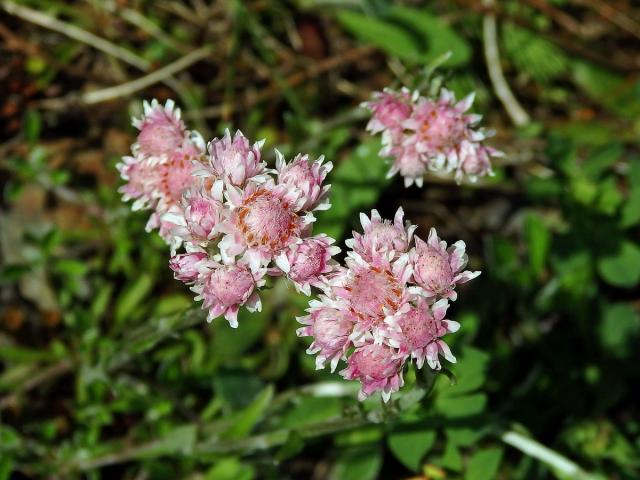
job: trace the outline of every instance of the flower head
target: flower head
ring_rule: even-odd
[[[397,391],[404,384],[402,370],[404,362],[402,358],[398,358],[395,349],[383,344],[368,343],[356,349],[347,359],[347,367],[339,373],[347,380],[359,380],[361,384],[361,389],[358,396],[362,401],[376,391],[380,391],[384,401],[388,401],[392,393]]]
[[[337,264],[331,257],[340,252],[340,248],[332,245],[335,240],[323,234],[317,236],[300,239],[291,245],[276,258],[276,264],[294,284],[297,290],[307,295],[311,295],[310,286],[321,288],[325,285],[327,276],[335,271]]]
[[[207,321],[211,321],[216,317],[223,314],[232,328],[238,327],[237,316],[240,306],[244,306],[250,311],[261,311],[261,303],[256,289],[264,285],[263,275],[264,271],[254,272],[246,266],[241,264],[232,264],[228,265],[220,264],[212,260],[208,260],[199,264],[199,274],[192,290],[198,295],[195,300],[203,300],[203,308],[209,309]]]
[[[391,258],[394,259],[407,252],[414,231],[417,226],[411,225],[405,226],[403,221],[404,213],[401,207],[396,212],[393,222],[387,220],[383,220],[377,210],[372,210],[370,218],[363,213],[360,214],[360,221],[363,228],[363,235],[357,232],[353,232],[353,238],[346,241],[346,245],[351,248],[362,257],[368,260],[372,260],[377,256],[381,254],[391,254]]]
[[[321,302],[312,301],[308,316],[297,318],[304,326],[297,330],[298,336],[311,336],[315,338],[307,350],[308,354],[316,354],[316,365],[317,369],[323,368],[326,361],[330,362],[332,372],[334,371],[339,360],[344,357],[350,344],[349,338],[353,329],[354,319],[349,312],[336,308],[328,306]]]
[[[326,177],[331,170],[333,166],[331,162],[327,162],[323,164],[324,157],[320,156],[317,160],[309,161],[308,155],[304,155],[298,154],[288,165],[281,153],[276,150],[276,167],[278,178],[278,184],[288,185],[299,192],[300,201],[300,209],[309,211],[314,210],[327,210],[331,206],[328,200],[328,192],[330,185],[322,185]]]
[[[478,276],[481,272],[462,271],[467,264],[468,258],[465,252],[466,247],[464,241],[458,241],[447,249],[447,243],[439,239],[436,230],[431,228],[427,243],[416,237],[416,247],[411,256],[413,267],[413,274],[415,281],[421,288],[423,294],[427,297],[435,297],[448,298],[455,302],[457,295],[454,289],[457,284],[466,282]]]
[[[150,103],[144,101],[144,115],[133,120],[133,124],[140,130],[137,140],[132,146],[132,155],[124,157],[117,167],[126,183],[119,190],[123,195],[123,201],[134,200],[133,209],[150,209],[154,210],[147,225],[147,229],[159,229],[161,236],[168,242],[172,241],[171,226],[160,217],[175,208],[181,200],[183,192],[192,186],[194,164],[200,161],[204,151],[204,142],[199,134],[187,130],[180,117],[180,110],[174,107],[174,103],[170,100],[163,106],[154,100]]]
[[[204,252],[194,252],[190,253],[185,253],[172,256],[169,262],[169,266],[174,272],[174,276],[176,279],[186,283],[192,283],[197,280],[199,273],[199,265],[208,258],[208,254]]]
[[[267,264],[286,248],[297,241],[305,233],[305,229],[315,218],[311,215],[300,215],[299,207],[297,203],[298,195],[285,185],[276,185],[270,181],[263,184],[250,184],[243,190],[228,188],[227,193],[228,203],[232,209],[229,219],[221,228],[225,235],[219,246],[224,258],[229,258],[242,254],[244,258],[254,269]]]
[[[242,132],[237,131],[232,138],[228,128],[223,137],[213,139],[208,145],[208,162],[196,171],[197,176],[220,178],[227,184],[237,187],[243,187],[249,180],[260,181],[265,179],[266,165],[261,159],[261,151],[264,141],[257,142],[252,145]]]
[[[425,362],[433,369],[440,369],[440,355],[452,362],[457,361],[441,337],[459,329],[459,324],[445,318],[450,299],[455,299],[454,285],[475,277],[480,272],[460,272],[466,263],[463,241],[457,242],[447,251],[446,243],[439,240],[433,228],[427,243],[412,235],[416,226],[404,222],[403,211],[399,208],[393,221],[385,220],[374,210],[369,217],[361,213],[362,233],[355,232],[346,243],[352,250],[347,252],[345,267],[335,269],[324,285],[324,294],[310,303],[309,315],[298,319],[304,326],[298,331],[298,335],[311,336],[315,339],[307,353],[316,354],[316,366],[322,368],[326,360],[331,360],[332,372],[338,361],[351,351],[347,359],[347,368],[340,372],[345,378],[361,381],[360,400],[379,390],[386,402],[402,385],[402,370],[411,358],[416,359],[416,368],[422,368]],[[416,247],[411,246],[415,238]]]
[[[389,343],[399,349],[400,354],[409,355],[416,360],[417,367],[422,368],[425,360],[432,369],[440,370],[441,366],[438,357],[440,353],[450,362],[455,363],[456,359],[445,342],[439,338],[450,332],[456,332],[460,326],[457,322],[444,319],[449,305],[447,299],[442,299],[430,306],[425,299],[417,299],[416,303],[397,320],[398,330],[391,333]]]
[[[405,89],[398,92],[387,89],[383,92],[374,93],[373,100],[364,104],[373,114],[366,128],[373,134],[382,133],[383,148],[380,152],[381,156],[390,157],[394,160],[388,176],[399,173],[405,178],[405,186],[415,185],[422,186],[424,176],[428,170],[446,174],[455,171],[455,179],[459,184],[466,174],[473,182],[478,177],[491,174],[490,157],[500,156],[501,152],[483,145],[483,141],[488,137],[488,133],[475,127],[481,116],[467,113],[473,102],[474,94],[469,95],[460,101],[456,101],[454,94],[446,89],[442,89],[437,99],[420,96],[417,91],[411,94]]]

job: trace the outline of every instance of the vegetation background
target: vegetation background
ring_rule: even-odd
[[[348,0],[154,1],[132,0],[1,0],[0,5],[0,435],[0,479],[337,479],[640,479],[640,159],[640,5],[629,0],[441,0],[427,1]],[[317,372],[294,330],[308,300],[281,283],[268,293],[262,314],[244,315],[234,331],[222,319],[208,325],[188,290],[167,269],[168,250],[158,236],[144,233],[147,212],[133,213],[120,199],[115,164],[135,138],[129,115],[140,113],[142,99],[177,99],[189,124],[211,138],[230,126],[289,154],[304,151],[333,160],[333,209],[321,216],[317,229],[343,240],[357,224],[358,212],[376,208],[388,217],[401,205],[423,235],[434,225],[446,240],[465,239],[474,269],[484,270],[450,310],[463,329],[451,339],[459,362],[443,375],[420,377],[408,371],[405,392],[386,409],[375,399],[358,405],[354,385],[324,371]],[[484,125],[497,131],[493,144],[506,152],[493,178],[459,188],[446,179],[429,177],[424,188],[403,189],[401,179],[385,180],[387,165],[378,157],[379,141],[363,133],[367,115],[356,106],[385,85],[419,85],[425,68],[449,50],[452,54],[437,71],[459,96],[477,91],[476,111],[485,115]],[[537,441],[535,449],[513,448],[509,432]],[[517,100],[499,98],[501,74]]]

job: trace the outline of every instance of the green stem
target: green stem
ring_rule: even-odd
[[[569,459],[531,438],[514,431],[508,431],[500,434],[500,439],[505,443],[519,450],[527,455],[540,461],[548,466],[562,478],[578,480],[602,480],[601,476],[586,472],[580,466]]]

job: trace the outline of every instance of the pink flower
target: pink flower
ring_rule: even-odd
[[[197,294],[196,301],[203,300],[203,308],[210,310],[206,321],[211,321],[219,315],[224,315],[232,328],[237,328],[238,324],[237,319],[238,310],[243,305],[251,312],[261,310],[261,303],[256,289],[264,285],[263,275],[264,271],[254,272],[244,265],[240,264],[220,264],[212,260],[208,260],[198,265],[199,275],[192,289]]]
[[[226,234],[219,245],[223,258],[231,258],[241,254],[253,270],[268,263],[281,252],[299,239],[307,225],[314,221],[314,217],[310,214],[299,216],[297,203],[298,195],[285,185],[275,185],[270,181],[260,185],[251,182],[244,190],[229,188],[226,193],[232,210],[228,221],[223,223],[220,230]]]
[[[380,254],[391,254],[391,258],[394,259],[407,252],[416,225],[409,225],[405,226],[403,219],[404,213],[401,207],[396,211],[393,223],[387,220],[382,219],[377,210],[371,210],[371,218],[367,217],[364,213],[360,213],[360,219],[364,234],[353,232],[353,238],[345,241],[346,245],[351,248],[363,258],[367,260],[372,260]]]
[[[198,133],[187,131],[180,117],[180,112],[169,99],[164,107],[154,100],[150,103],[144,102],[144,116],[133,120],[133,124],[140,130],[137,141],[132,147],[133,156],[125,156],[117,167],[126,183],[119,190],[123,195],[123,201],[134,200],[133,209],[154,209],[147,225],[148,229],[159,229],[162,237],[168,242],[172,240],[171,226],[160,217],[173,209],[181,200],[183,192],[193,184],[194,163],[200,161],[204,150],[204,142]]]
[[[440,241],[433,228],[426,243],[413,235],[416,226],[404,222],[402,209],[398,209],[393,222],[381,218],[377,211],[373,210],[370,217],[360,214],[364,233],[354,232],[353,237],[345,243],[354,250],[347,252],[346,267],[338,267],[328,275],[322,287],[324,294],[310,302],[309,315],[298,319],[305,326],[298,330],[298,335],[311,336],[315,339],[306,353],[317,355],[316,364],[320,369],[327,359],[331,361],[332,371],[349,350],[353,352],[347,359],[347,368],[340,372],[345,378],[361,382],[360,400],[380,390],[384,402],[403,385],[402,375],[403,365],[411,358],[416,359],[416,367],[421,369],[426,361],[430,368],[441,369],[439,355],[452,362],[457,361],[441,337],[459,329],[459,323],[444,318],[449,304],[447,298],[456,299],[455,285],[476,277],[480,272],[461,272],[467,261],[462,240],[447,250],[446,242]]]
[[[298,291],[310,296],[311,292],[310,287],[315,286],[321,289],[325,284],[325,277],[336,269],[337,263],[332,260],[332,256],[340,252],[340,248],[331,245],[336,241],[324,234],[299,240],[292,244],[275,259],[276,264],[287,276],[291,280]]]
[[[184,124],[181,119],[180,109],[175,109],[175,103],[169,99],[163,107],[154,99],[151,103],[143,102],[144,114],[140,119],[133,119],[133,124],[140,132],[136,143],[133,147],[134,154],[138,152],[147,157],[168,157],[181,148],[188,138],[188,133]]]
[[[307,350],[307,354],[316,354],[316,369],[322,369],[326,360],[330,361],[331,371],[334,371],[339,360],[345,356],[349,343],[349,337],[353,329],[354,320],[349,312],[335,308],[327,306],[322,302],[312,301],[308,310],[309,315],[298,318],[299,322],[306,326],[297,329],[297,336],[311,336],[315,338]]]
[[[381,255],[368,262],[356,253],[350,252],[346,261],[347,269],[341,276],[335,279],[332,288],[333,295],[344,302],[345,306],[352,314],[356,320],[353,336],[354,341],[361,341],[368,338],[373,338],[376,342],[380,342],[386,327],[385,323],[393,322],[394,316],[403,310],[409,299],[407,283],[411,276],[411,269],[408,263],[408,255],[403,255],[393,262]]]
[[[389,401],[391,393],[398,391],[403,384],[402,370],[404,361],[398,357],[394,349],[386,345],[372,343],[368,343],[356,349],[347,360],[348,366],[339,373],[347,380],[358,380],[362,383],[358,398],[362,401],[376,391],[380,391],[385,402]]]
[[[401,124],[404,120],[408,119],[412,111],[411,102],[411,95],[408,89],[402,89],[399,93],[390,89],[386,89],[382,92],[375,92],[371,101],[363,103],[362,106],[370,110],[373,115],[365,128],[373,134],[387,131],[391,131],[401,129]]]
[[[462,271],[468,260],[465,250],[465,243],[460,240],[447,249],[447,243],[440,240],[434,228],[432,228],[426,243],[416,236],[415,238],[416,246],[411,256],[413,267],[413,276],[423,295],[427,297],[438,297],[456,300],[457,295],[453,288],[459,283],[464,283],[478,276],[481,272]]]
[[[504,155],[503,153],[491,148],[478,143],[463,141],[459,150],[455,178],[459,184],[466,175],[471,182],[476,182],[478,178],[486,175],[493,176],[494,174],[491,168],[491,157],[499,157]]]
[[[438,357],[439,352],[450,362],[455,363],[456,359],[452,354],[447,344],[439,338],[450,332],[456,332],[460,327],[459,323],[444,318],[449,305],[446,299],[439,300],[430,307],[425,299],[421,298],[405,313],[399,317],[397,324],[399,331],[391,333],[389,343],[399,349],[400,355],[409,355],[416,360],[417,367],[422,368],[425,360],[432,369],[440,370],[441,366]]]
[[[217,226],[223,221],[227,209],[223,203],[223,181],[215,181],[209,190],[203,186],[199,188],[194,187],[184,193],[180,208],[177,213],[172,212],[164,215],[163,219],[171,222],[176,226],[172,229],[172,233],[177,239],[177,244],[184,242],[198,244],[204,246],[218,236]]]
[[[395,92],[386,89],[383,93],[375,93],[373,100],[364,104],[373,114],[366,129],[372,133],[382,133],[383,148],[380,152],[381,156],[390,157],[394,160],[388,176],[399,173],[403,176],[407,187],[414,184],[422,187],[424,174],[429,170],[446,174],[456,170],[455,179],[459,184],[465,174],[472,179],[491,173],[490,157],[502,155],[496,150],[481,144],[489,135],[481,129],[474,128],[481,116],[467,113],[473,102],[474,93],[457,102],[452,92],[442,88],[438,99],[432,99],[421,96],[416,92],[412,95],[406,90]]]
[[[310,162],[308,156],[299,154],[288,164],[280,152],[276,150],[276,167],[278,178],[278,183],[290,186],[298,191],[301,198],[300,209],[308,211],[315,210],[327,210],[331,206],[328,200],[328,192],[330,185],[323,186],[323,182],[333,166],[331,162],[323,163],[324,157],[320,156],[317,160]]]
[[[199,273],[198,266],[202,262],[208,258],[208,254],[203,252],[194,252],[190,253],[185,253],[172,256],[169,262],[169,266],[174,272],[174,278],[186,283],[193,283],[197,278]]]
[[[232,138],[228,128],[221,139],[214,138],[208,145],[209,158],[207,164],[197,169],[196,175],[204,177],[212,177],[221,179],[227,184],[242,188],[248,180],[261,181],[266,179],[265,172],[266,164],[261,161],[261,151],[264,141],[260,141],[251,145],[249,140],[238,130]]]

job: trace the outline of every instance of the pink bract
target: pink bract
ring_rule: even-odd
[[[400,316],[397,322],[399,330],[391,333],[389,343],[396,348],[398,348],[401,356],[409,355],[416,360],[417,367],[422,368],[425,360],[432,369],[440,370],[439,354],[443,355],[448,361],[455,363],[456,359],[445,342],[439,338],[450,332],[455,332],[461,327],[458,323],[444,318],[449,305],[447,299],[442,299],[430,306],[425,299],[418,299],[415,306],[411,307],[407,312]]]
[[[394,349],[383,344],[368,343],[356,349],[347,360],[347,367],[339,373],[347,380],[359,380],[361,384],[361,389],[358,396],[362,401],[376,391],[380,391],[385,402],[389,400],[392,393],[398,391],[403,384],[402,368],[404,361],[397,356]]]
[[[263,276],[265,271],[254,272],[245,265],[238,264],[224,265],[211,260],[199,264],[199,274],[192,289],[197,295],[196,300],[203,300],[203,308],[210,310],[206,320],[211,321],[219,315],[224,315],[231,327],[237,328],[238,324],[237,319],[238,310],[243,305],[250,311],[261,311],[261,303],[256,289],[264,284]]]
[[[353,232],[353,238],[345,241],[346,245],[351,248],[363,258],[366,260],[371,261],[381,254],[391,254],[391,259],[397,258],[402,254],[408,251],[411,239],[416,227],[415,225],[405,225],[403,219],[404,213],[402,208],[398,208],[393,221],[383,220],[377,210],[372,210],[370,218],[363,213],[360,214],[360,221],[363,228],[363,233]]]
[[[349,344],[349,337],[353,329],[354,319],[347,311],[327,306],[322,302],[313,300],[310,304],[309,315],[297,318],[299,322],[306,326],[297,329],[298,336],[311,336],[315,338],[307,350],[307,354],[316,354],[316,369],[322,369],[326,361],[330,362],[332,372],[334,371],[339,360],[344,358]]]
[[[421,288],[422,293],[427,297],[436,297],[447,298],[453,301],[458,297],[454,289],[457,284],[466,282],[478,276],[481,272],[462,271],[468,260],[465,250],[466,246],[463,241],[458,241],[447,249],[447,243],[439,239],[436,230],[431,228],[427,242],[415,237],[416,247],[411,256],[413,267],[413,274],[415,281]]]
[[[388,176],[398,173],[403,177],[407,187],[414,183],[421,187],[423,183],[423,178],[427,171],[448,174],[455,171],[455,179],[459,184],[466,175],[473,182],[479,177],[492,174],[490,161],[492,157],[501,156],[501,152],[481,144],[489,135],[484,130],[476,128],[481,116],[467,113],[473,102],[474,94],[469,95],[460,101],[456,101],[454,93],[442,88],[437,99],[422,97],[415,91],[412,95],[405,88],[398,93],[385,88],[385,92],[375,92],[372,101],[362,104],[373,113],[366,129],[374,134],[381,132],[383,147],[379,155],[392,158],[393,163]]]
[[[330,185],[323,186],[323,182],[333,166],[331,162],[327,162],[323,164],[324,157],[320,157],[316,160],[310,161],[308,155],[298,154],[288,165],[280,152],[276,150],[276,169],[278,177],[278,184],[283,184],[297,190],[300,198],[298,202],[300,209],[309,211],[314,210],[328,210],[331,206],[328,200],[328,192]]]
[[[195,282],[199,274],[199,265],[208,258],[208,254],[203,252],[193,252],[191,253],[185,253],[172,256],[169,262],[169,266],[174,272],[174,277],[178,280],[182,281],[186,283],[191,283]]]
[[[221,139],[214,138],[208,145],[208,163],[197,169],[195,174],[204,177],[212,177],[223,180],[226,184],[241,188],[250,180],[258,182],[267,178],[266,171],[266,164],[261,161],[261,151],[264,141],[260,141],[251,145],[248,139],[238,130],[232,138],[228,128]]]
[[[275,259],[276,264],[293,283],[297,290],[311,296],[311,286],[322,288],[326,285],[326,276],[335,271],[337,264],[331,257],[340,252],[340,248],[332,245],[335,240],[321,233],[320,235],[299,240],[291,245]]]

